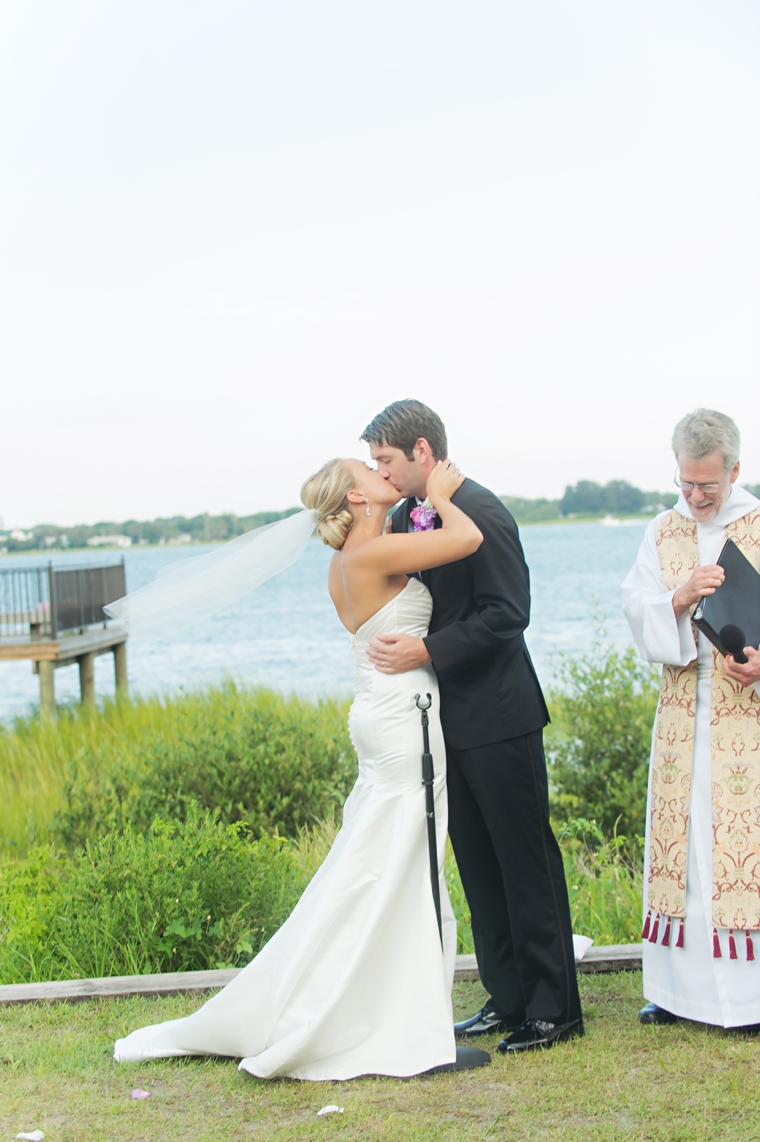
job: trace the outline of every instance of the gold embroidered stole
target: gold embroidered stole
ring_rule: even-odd
[[[760,929],[760,700],[754,687],[745,688],[723,675],[721,655],[713,648],[711,703],[711,731],[713,834],[713,923],[717,928]],[[648,905],[654,913],[669,919],[685,917],[688,834],[697,686],[697,659],[685,667],[664,664],[653,744],[651,780]],[[661,518],[656,539],[665,586],[669,591],[686,583],[699,561],[696,523],[672,509]],[[725,537],[736,542],[750,562],[760,571],[760,508],[725,527]]]

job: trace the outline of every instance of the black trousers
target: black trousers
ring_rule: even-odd
[[[561,1024],[581,1017],[569,906],[561,853],[549,822],[548,785],[541,730],[519,738],[466,750],[447,748],[447,775],[450,835],[470,909],[475,948],[482,983],[491,996],[495,1010],[512,1020],[539,1019]]]

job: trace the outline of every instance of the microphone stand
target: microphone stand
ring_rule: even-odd
[[[425,788],[426,812],[431,881],[432,891],[440,939],[443,947],[441,910],[434,797],[434,771],[433,760],[429,745],[429,724],[428,711],[432,705],[432,698],[430,694],[426,694],[427,702],[423,703],[419,693],[415,697],[416,704],[421,713],[421,720],[423,739],[422,770],[422,783]]]
[[[430,866],[431,884],[440,940],[443,949],[440,889],[439,881],[434,796],[434,767],[429,745],[429,724],[428,711],[432,705],[432,698],[430,694],[426,695],[427,701],[423,702],[418,693],[415,697],[416,704],[421,713],[421,722],[423,735],[422,782],[425,788],[426,812]],[[455,1061],[430,1068],[426,1073],[431,1074],[467,1070],[473,1069],[490,1063],[492,1058],[487,1052],[476,1048],[457,1046]]]

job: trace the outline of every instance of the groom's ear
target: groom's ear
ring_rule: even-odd
[[[420,437],[415,443],[413,450],[414,458],[423,469],[432,469],[436,462],[432,449],[426,438]]]

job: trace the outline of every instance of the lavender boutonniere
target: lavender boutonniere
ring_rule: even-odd
[[[434,526],[434,521],[437,515],[437,512],[428,499],[424,503],[412,509],[410,514],[412,519],[415,532],[431,530]]]

